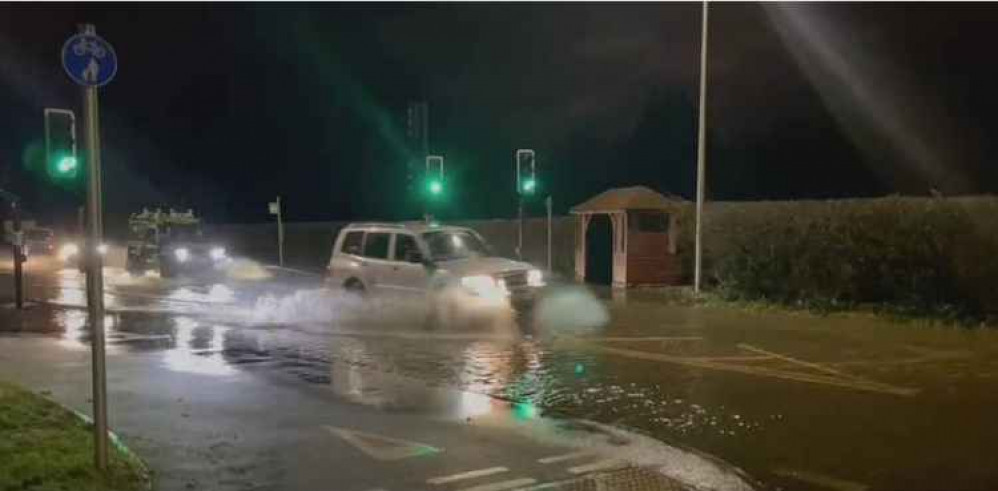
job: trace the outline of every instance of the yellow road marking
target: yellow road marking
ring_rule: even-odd
[[[629,342],[652,341],[696,341],[703,340],[703,337],[699,336],[647,336],[645,337],[611,337],[589,338],[588,339],[605,342]]]
[[[807,471],[780,468],[772,470],[774,474],[795,479],[838,491],[866,491],[870,486],[863,484]]]
[[[599,346],[593,346],[594,349],[608,353],[638,359],[671,363],[701,368],[796,381],[810,383],[827,385],[865,391],[909,397],[917,394],[920,390],[909,388],[899,387],[859,378],[846,378],[839,376],[833,376],[801,373],[756,366],[749,366],[690,358],[653,353],[637,350]]]
[[[852,375],[847,375],[840,371],[817,363],[801,360],[784,355],[765,350],[745,343],[739,343],[737,346],[741,349],[776,358],[792,363],[808,367],[828,374],[852,378]]]

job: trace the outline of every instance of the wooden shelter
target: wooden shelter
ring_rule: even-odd
[[[572,208],[571,212],[578,217],[578,237],[575,254],[575,274],[578,281],[587,281],[587,241],[590,224],[595,215],[606,215],[610,218],[611,234],[605,240],[611,240],[612,286],[618,288],[641,285],[670,285],[679,284],[681,280],[681,269],[677,251],[677,216],[682,200],[667,197],[644,186],[609,189],[608,190]]]

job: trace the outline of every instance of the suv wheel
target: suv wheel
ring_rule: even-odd
[[[351,279],[344,283],[344,289],[349,292],[358,295],[362,296],[366,293],[366,289],[363,284],[359,280],[355,279]]]

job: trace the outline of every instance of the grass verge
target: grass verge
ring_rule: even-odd
[[[108,472],[103,476],[95,470],[93,459],[93,434],[91,425],[69,410],[45,398],[13,385],[0,382],[0,491],[54,491],[58,490],[135,491],[149,489],[149,478],[145,466],[135,457],[123,449],[112,445]]]
[[[665,287],[628,290],[628,299],[678,306],[695,306],[741,310],[751,312],[813,315],[822,316],[863,317],[910,325],[970,328],[998,328],[998,317],[966,314],[955,309],[936,308],[931,310],[887,304],[859,304],[798,301],[794,303],[756,299],[752,300],[732,298],[712,290],[705,291],[698,297],[694,295],[691,287]]]

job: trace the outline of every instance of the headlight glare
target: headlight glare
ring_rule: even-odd
[[[545,285],[544,277],[542,271],[536,269],[528,270],[527,277],[527,282],[528,286],[533,287],[540,287]]]
[[[210,250],[210,257],[214,260],[223,260],[226,256],[226,249],[223,247],[215,247]]]
[[[77,244],[73,243],[67,243],[62,245],[59,251],[59,258],[64,261],[75,256],[79,253],[79,248]]]
[[[461,278],[461,285],[477,296],[491,298],[505,296],[508,292],[504,281],[496,279],[487,275],[475,275]]]
[[[189,259],[190,255],[188,248],[178,248],[174,250],[174,254],[176,259],[180,262],[185,262]]]

